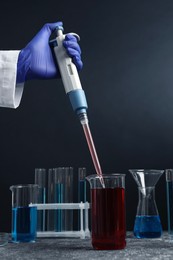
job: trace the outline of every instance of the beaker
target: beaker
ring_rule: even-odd
[[[46,169],[42,168],[36,168],[35,171],[35,185],[36,183],[39,187],[38,194],[38,203],[46,203]],[[46,214],[45,210],[39,210],[37,213],[37,231],[45,231],[46,225]]]
[[[138,238],[157,238],[161,236],[162,234],[162,227],[155,199],[155,186],[163,172],[165,171],[161,170],[153,170],[135,169],[131,169],[128,171],[130,171],[138,186],[138,203],[136,216],[134,226],[134,236]]]
[[[12,242],[34,242],[36,237],[37,225],[37,210],[36,206],[31,205],[37,203],[38,195],[38,185],[33,184],[29,184],[27,185],[16,185],[9,187],[12,192]]]
[[[100,179],[98,175],[91,175],[86,177],[90,184],[91,198],[91,207],[92,241],[92,245],[94,249],[103,250],[110,250],[123,249],[126,245],[126,239],[125,241],[126,233],[125,208],[125,174],[103,174],[103,178],[105,186],[105,188],[101,185]]]
[[[166,178],[166,183],[167,199],[167,211],[168,227],[168,235],[170,239],[173,239],[173,169],[167,169],[165,170]]]

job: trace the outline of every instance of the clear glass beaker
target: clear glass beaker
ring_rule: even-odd
[[[134,178],[138,186],[138,203],[137,210],[134,227],[134,236],[138,238],[157,238],[161,236],[162,234],[162,227],[155,199],[155,186],[163,172],[165,171],[161,170],[152,170],[136,169],[133,169],[129,170]]]
[[[91,198],[91,213],[92,235],[92,245],[94,249],[103,250],[112,250],[121,249],[125,248],[126,244],[126,232],[125,209],[125,174],[103,174],[103,178],[105,186],[104,189],[98,176],[99,175],[91,175],[86,177],[90,184]]]
[[[36,238],[37,224],[37,208],[31,205],[37,203],[38,195],[38,185],[33,184],[29,184],[27,185],[16,185],[9,187],[12,192],[12,242],[34,242]]]

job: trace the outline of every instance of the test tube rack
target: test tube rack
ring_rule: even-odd
[[[54,210],[58,209],[65,210],[80,210],[80,230],[76,231],[63,231],[59,232],[53,231],[41,231],[37,232],[37,237],[40,238],[48,238],[53,237],[51,238],[58,237],[69,237],[85,239],[86,238],[90,238],[90,234],[88,222],[88,211],[90,208],[90,204],[87,202],[84,203],[82,202],[78,203],[48,203],[40,204],[42,203],[36,204],[31,204],[28,206],[33,207],[37,207],[37,210]],[[85,219],[85,223],[84,223],[83,219]],[[85,225],[85,229],[84,227]]]

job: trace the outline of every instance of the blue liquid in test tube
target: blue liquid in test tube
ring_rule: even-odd
[[[86,168],[78,168],[78,200],[79,204],[81,202],[85,203],[86,201],[86,178],[85,180],[86,174]],[[80,210],[78,213],[78,229],[80,229]],[[84,219],[83,220],[85,224],[85,213],[84,215]]]
[[[34,241],[36,236],[37,220],[37,208],[35,207],[16,207],[18,208],[13,208],[12,213],[12,217],[13,221],[12,226],[12,241],[15,242],[30,242]]]
[[[48,182],[48,203],[73,203],[73,168],[71,167],[59,167],[57,168],[49,169]],[[50,210],[48,211],[47,224],[47,230],[50,231],[54,231],[58,232],[65,231],[72,231],[73,229],[73,210],[65,209],[56,209],[54,210]]]
[[[86,168],[79,168],[78,171],[78,200],[79,204],[81,202],[86,202],[86,179],[85,181],[86,174]]]
[[[55,226],[56,224],[56,231],[58,232],[62,231],[63,227],[63,210],[59,209],[55,212],[55,217],[56,221]],[[63,203],[63,184],[61,183],[57,183],[56,186],[56,203]]]

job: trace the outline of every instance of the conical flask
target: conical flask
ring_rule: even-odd
[[[135,169],[131,169],[129,170],[136,182],[138,186],[138,201],[137,212],[134,227],[134,236],[138,238],[157,238],[161,236],[162,232],[162,227],[155,199],[155,186],[157,183],[161,175],[163,174],[164,170],[153,170]]]

